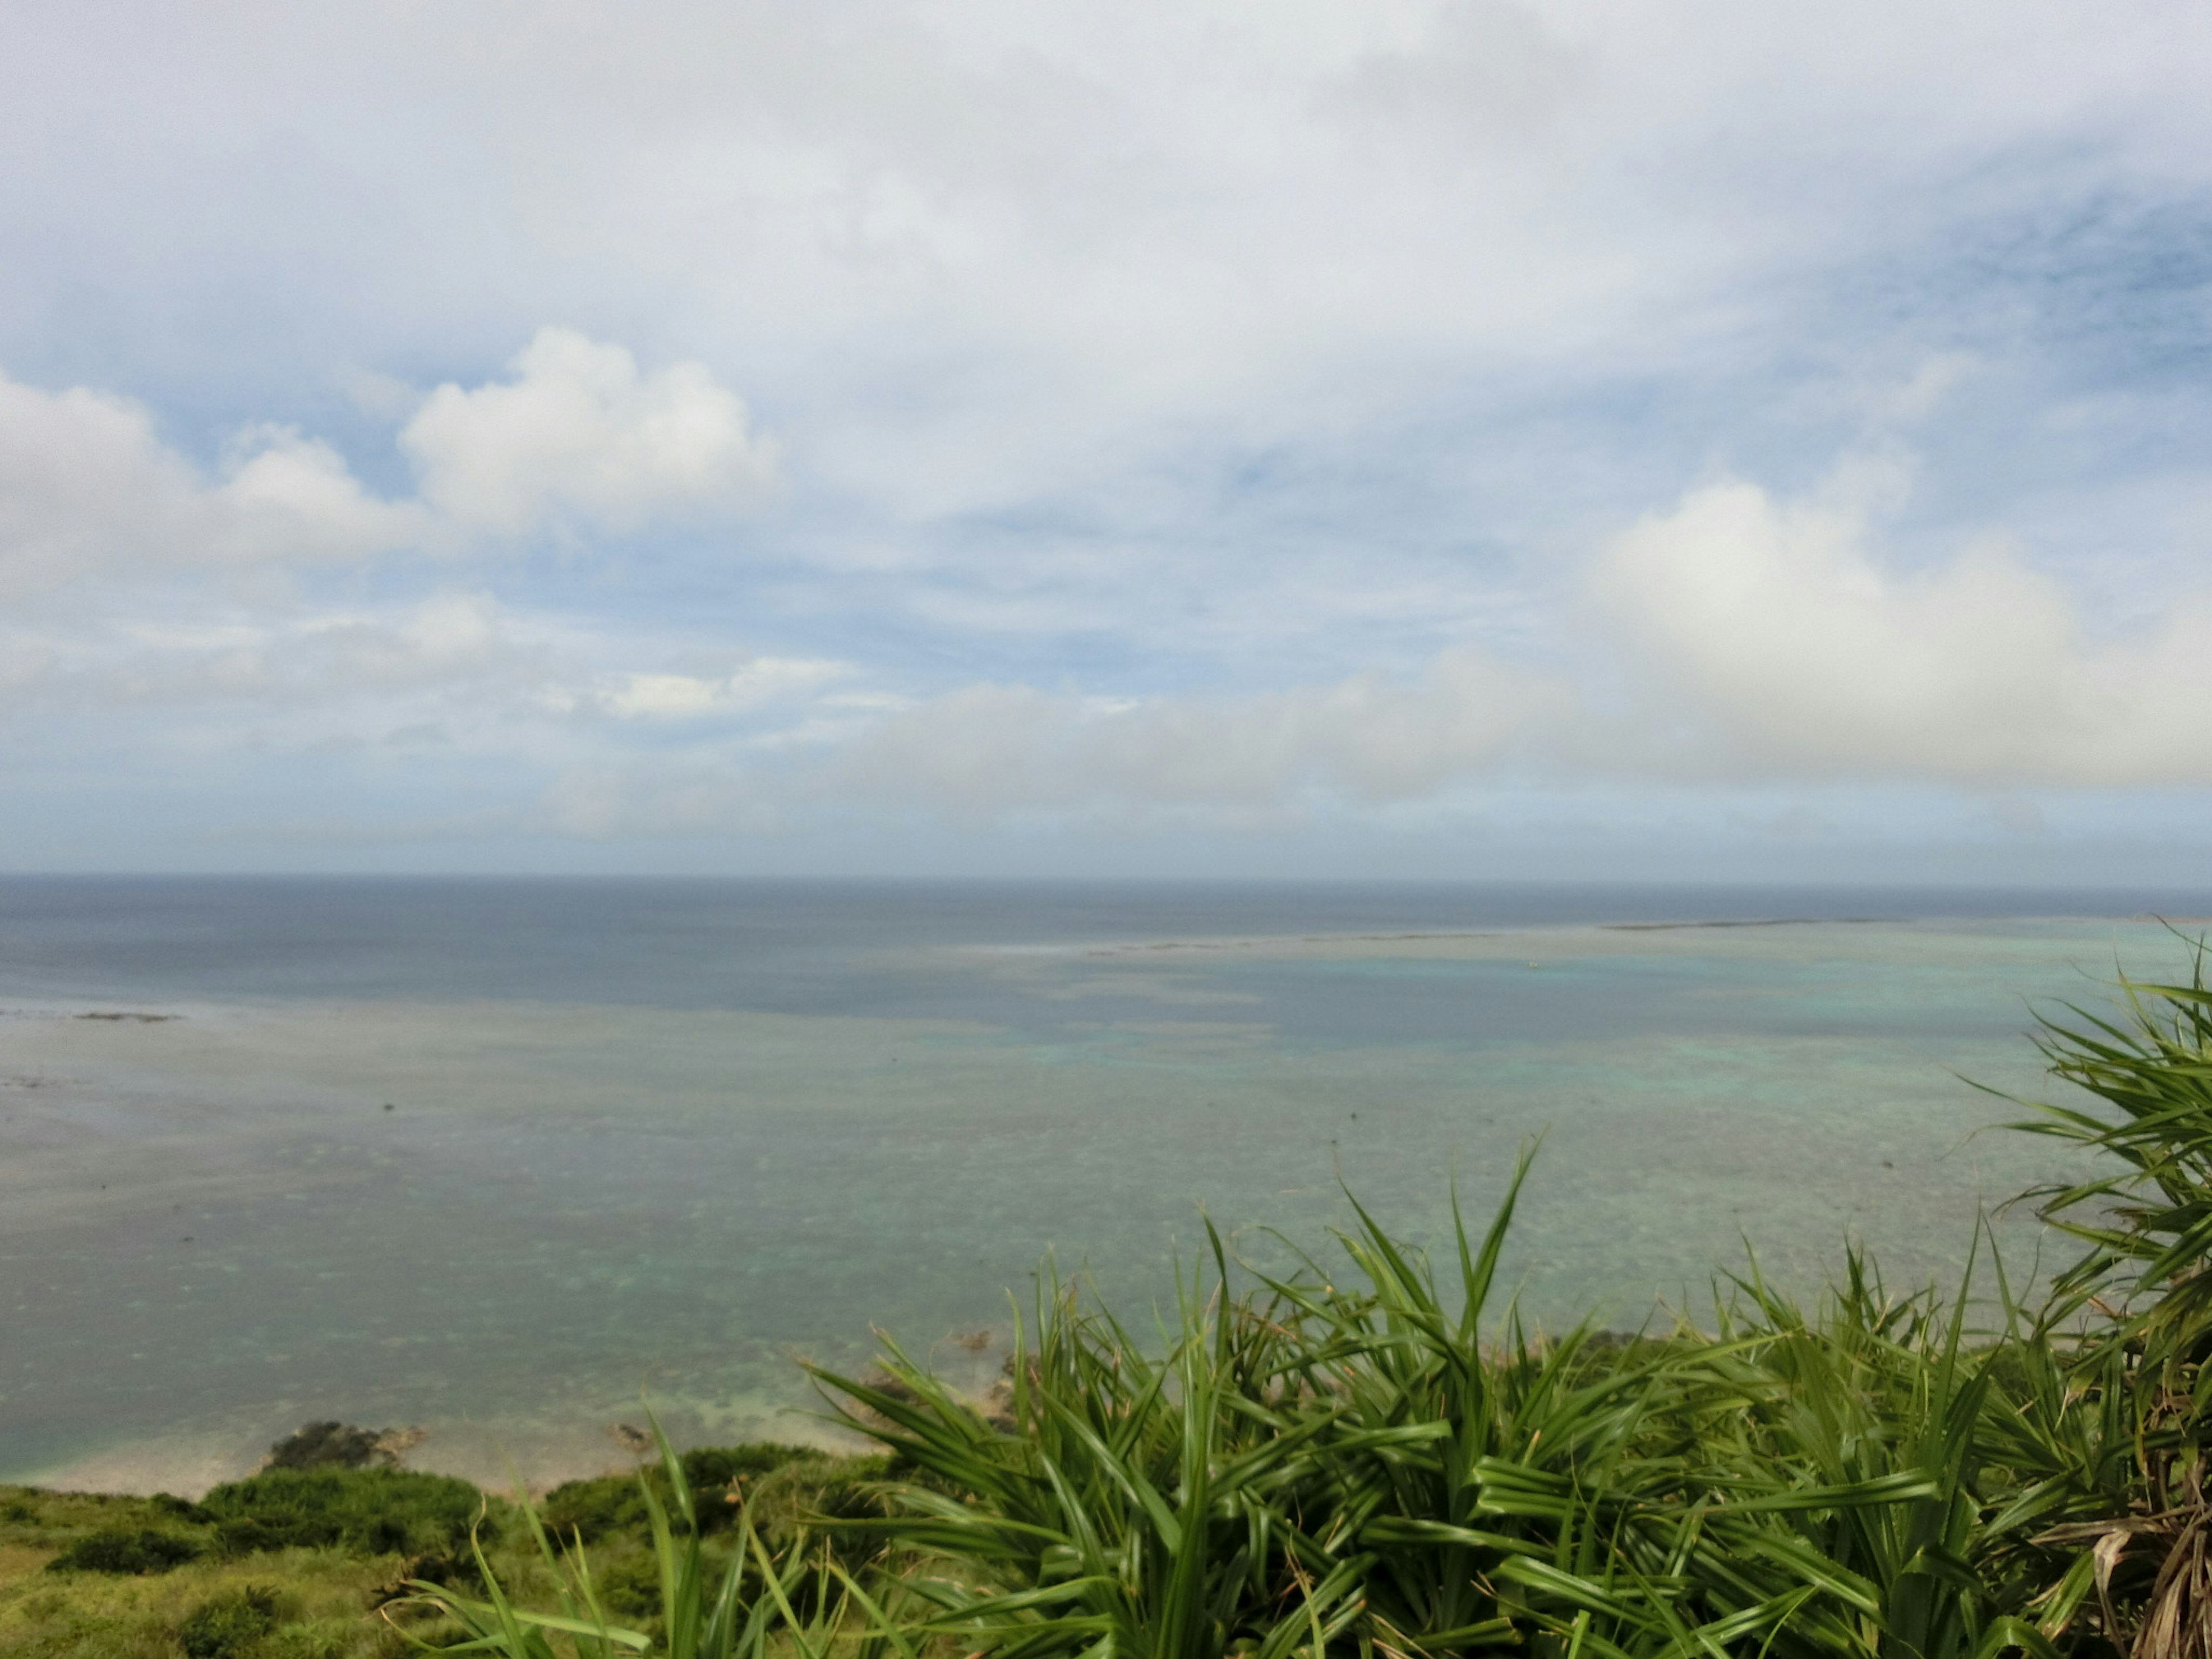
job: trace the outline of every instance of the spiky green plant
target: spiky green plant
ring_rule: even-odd
[[[1215,1659],[1215,1656],[1440,1655],[1519,1644],[1637,1659],[1698,1653],[1966,1656],[2051,1646],[2027,1618],[2027,1586],[1993,1595],[1973,1565],[1990,1543],[1979,1480],[1989,1364],[1920,1300],[1887,1303],[1861,1266],[1816,1320],[1752,1279],[1716,1337],[1688,1329],[1601,1351],[1583,1329],[1547,1342],[1506,1312],[1492,1342],[1482,1322],[1514,1202],[1511,1194],[1479,1243],[1457,1230],[1455,1307],[1420,1256],[1394,1242],[1366,1212],[1342,1242],[1352,1273],[1265,1279],[1239,1299],[1217,1240],[1212,1280],[1188,1287],[1158,1360],[1107,1315],[1056,1286],[1016,1347],[1008,1419],[1002,1427],[892,1350],[893,1389],[821,1373],[864,1427],[929,1478],[902,1487],[895,1536],[919,1558],[902,1581],[935,1609],[910,1631],[1018,1659]]]
[[[2103,1154],[2103,1166],[2086,1180],[2023,1194],[2046,1219],[2089,1247],[2057,1283],[2054,1306],[2061,1316],[2092,1315],[2071,1345],[2077,1396],[2124,1420],[2132,1464],[2124,1501],[2056,1529],[2060,1540],[2084,1545],[2108,1622],[2120,1622],[2112,1607],[2114,1589],[2148,1580],[2134,1648],[2137,1659],[2212,1659],[2212,1507],[2205,1495],[2202,1436],[2212,1404],[2205,1364],[2212,1356],[2212,990],[2206,986],[2204,941],[2194,940],[2187,982],[2118,981],[2118,1002],[2109,1016],[2069,1006],[2070,1021],[2045,1019],[2039,1041],[2051,1074],[2088,1095],[2094,1104],[2033,1103],[2039,1115],[2015,1126]]]
[[[2060,1292],[2125,1303],[2103,1309],[2114,1323],[2108,1334],[2137,1342],[2150,1360],[2166,1367],[2168,1385],[2191,1394],[2212,1328],[2212,991],[2205,985],[2205,951],[2198,943],[2187,984],[2118,980],[2119,1003],[2107,1017],[2069,1005],[2075,1024],[2045,1018],[2038,1041],[2051,1074],[2090,1096],[2094,1106],[2033,1102],[2038,1115],[2014,1127],[2067,1140],[2105,1156],[2088,1179],[2024,1194],[2046,1219],[2091,1247],[2058,1281]]]
[[[845,1620],[844,1576],[822,1553],[793,1547],[772,1553],[754,1526],[749,1504],[738,1513],[726,1563],[714,1560],[682,1462],[656,1418],[650,1420],[670,1500],[666,1504],[642,1469],[639,1480],[659,1583],[658,1632],[639,1631],[611,1620],[586,1545],[580,1534],[556,1543],[526,1494],[517,1498],[556,1589],[557,1611],[529,1611],[515,1606],[477,1544],[473,1550],[485,1596],[474,1598],[442,1585],[418,1581],[409,1601],[444,1613],[467,1632],[466,1640],[438,1651],[486,1653],[507,1659],[614,1659],[653,1651],[673,1659],[764,1659],[772,1646],[799,1659],[823,1659],[834,1632]],[[813,1609],[808,1617],[796,1610],[801,1601]]]

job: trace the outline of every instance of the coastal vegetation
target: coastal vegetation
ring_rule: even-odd
[[[961,1394],[891,1343],[866,1375],[814,1374],[867,1459],[772,1447],[677,1453],[662,1437],[651,1468],[508,1504],[394,1470],[272,1470],[191,1504],[0,1493],[0,1561],[41,1559],[0,1588],[0,1651],[40,1655],[401,1653],[424,1645],[532,1659],[647,1653],[695,1659],[1419,1659],[1506,1650],[1550,1659],[2212,1659],[2212,1520],[2203,1449],[2212,1316],[2212,1004],[2200,956],[2185,982],[2123,982],[2110,1010],[2069,1012],[2039,1037],[2063,1097],[2030,1110],[2020,1127],[2079,1146],[2081,1178],[2023,1195],[2079,1252],[2047,1285],[2027,1285],[1984,1235],[1960,1285],[1897,1289],[1850,1249],[1825,1293],[1800,1301],[1764,1280],[1754,1261],[1718,1281],[1710,1302],[1632,1332],[1537,1328],[1501,1292],[1500,1269],[1528,1158],[1495,1214],[1419,1252],[1362,1207],[1331,1252],[1278,1273],[1242,1265],[1217,1235],[1165,1313],[1141,1325],[1050,1276],[1017,1326],[1005,1381],[985,1399]],[[110,1646],[88,1646],[94,1607],[129,1602]]]

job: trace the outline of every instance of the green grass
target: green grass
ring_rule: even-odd
[[[888,1344],[878,1371],[815,1377],[879,1456],[843,1460],[777,1446],[662,1455],[636,1480],[571,1483],[538,1505],[474,1513],[475,1493],[384,1471],[264,1474],[189,1505],[26,1495],[43,1556],[80,1565],[0,1578],[0,1653],[184,1653],[191,1640],[243,1659],[408,1651],[419,1643],[523,1659],[1415,1659],[1509,1651],[1544,1659],[2212,1659],[2212,1511],[2202,1488],[2212,1295],[2212,1010],[2199,957],[2188,982],[2124,985],[2116,1009],[2045,1029],[2051,1071],[2078,1092],[2021,1124],[2090,1153],[2080,1182],[2022,1195],[2084,1247],[2048,1293],[2023,1296],[1988,1247],[1960,1285],[1891,1290],[1868,1259],[1847,1253],[1826,1293],[1801,1302],[1747,1270],[1718,1282],[1710,1307],[1636,1335],[1530,1328],[1495,1284],[1528,1160],[1497,1215],[1457,1229],[1433,1262],[1363,1209],[1327,1256],[1272,1276],[1241,1267],[1216,1237],[1166,1313],[1139,1327],[1074,1285],[1048,1279],[1021,1321],[1001,1397],[968,1399]],[[24,1526],[0,1493],[0,1553]],[[158,1571],[165,1539],[200,1553]]]

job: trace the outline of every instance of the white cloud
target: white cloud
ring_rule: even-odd
[[[833,791],[936,811],[981,812],[1168,807],[1275,811],[1318,793],[1376,804],[1415,799],[1470,778],[1498,758],[1534,716],[1559,706],[1559,688],[1513,672],[1481,650],[1460,647],[1441,653],[1419,677],[1406,681],[1366,673],[1336,683],[1236,696],[1102,700],[1011,684],[977,684],[892,714],[843,748],[824,775]]]
[[[339,563],[491,533],[520,537],[546,524],[631,531],[656,518],[720,512],[754,501],[774,476],[775,445],[752,430],[743,402],[696,363],[641,376],[627,349],[549,327],[514,359],[515,379],[467,391],[450,383],[429,395],[398,435],[420,471],[422,499],[385,500],[367,491],[334,447],[284,425],[255,422],[232,433],[217,473],[210,477],[161,441],[150,412],[137,401],[83,386],[49,392],[0,375],[0,592],[19,596],[103,574]]]
[[[0,570],[12,591],[49,586],[112,556],[118,544],[133,537],[157,536],[176,502],[191,498],[197,481],[155,441],[149,413],[134,404],[82,388],[49,394],[0,377]]]
[[[334,333],[349,359],[385,364],[555,316],[649,319],[654,345],[747,362],[818,472],[927,506],[1001,503],[1161,441],[1158,422],[1274,436],[1479,369],[1533,365],[1548,383],[1692,358],[1778,272],[1796,279],[1927,234],[1968,190],[1989,202],[2077,166],[2197,191],[2208,179],[2207,16],[2187,6],[1892,0],[1816,10],[1716,0],[1561,7],[1474,0],[1121,8],[981,0],[556,7],[519,33],[501,10],[331,3],[308,25],[240,5],[179,8],[118,0],[130,24],[95,44],[64,21],[19,24],[0,70],[0,137],[21,161],[0,179],[0,221],[49,233],[0,276],[0,322],[53,315],[89,286],[166,317],[194,302],[265,307],[264,351],[279,362]],[[235,347],[232,331],[159,343],[189,362]],[[495,488],[484,512],[523,510]]]
[[[194,409],[306,420],[335,389],[351,400],[343,453],[307,431],[173,426],[125,398],[0,383],[0,690],[21,708],[128,705],[110,727],[70,734],[109,773],[189,729],[210,745],[446,733],[544,779],[587,774],[564,821],[611,828],[650,777],[675,777],[670,821],[737,823],[764,798],[893,819],[908,803],[935,811],[1081,815],[1159,808],[1192,821],[1327,799],[1379,819],[1529,761],[1626,790],[1893,774],[2007,790],[2203,780],[2203,613],[2168,603],[2199,576],[2206,413],[2193,251],[2212,182],[2211,9],[1875,0],[1847,12],[1713,0],[1540,7],[1517,0],[1108,8],[1060,0],[546,8],[519,33],[498,9],[398,8],[342,0],[299,15],[118,0],[129,24],[94,38],[66,7],[32,4],[0,57],[0,356],[142,394],[180,423]],[[1721,485],[1656,514],[1608,550],[1601,585],[1636,657],[1618,690],[1631,713],[1607,733],[1574,730],[1556,687],[1448,642],[1487,639],[1534,660],[1591,661],[1571,591],[1594,544],[1591,526],[1669,500],[1700,456],[1790,476],[1839,444],[1914,427],[1931,516],[2034,525],[2033,560],[1992,543],[1929,569],[1908,564],[1882,535],[1869,477],[1856,495],[1792,501]],[[804,489],[741,568],[704,538],[646,539],[653,521],[714,522],[758,502],[779,475],[755,409],[804,457]],[[387,556],[629,537],[622,579],[514,557],[493,578]],[[351,447],[362,430],[404,433],[394,457]]]
[[[349,689],[379,688],[474,678],[491,669],[512,665],[520,647],[497,602],[486,593],[448,592],[430,596],[395,617],[320,620],[299,632],[299,645],[320,680]]]
[[[0,375],[0,591],[20,596],[112,568],[181,568],[284,561],[313,564],[356,558],[402,546],[422,532],[419,510],[368,495],[334,451],[286,428],[260,426],[237,435],[219,478],[208,478],[160,441],[149,410],[128,399],[82,387],[50,393]]]
[[[812,690],[854,672],[850,665],[823,659],[764,657],[753,659],[726,675],[707,676],[676,673],[631,673],[616,677],[599,691],[597,703],[609,712],[624,719],[681,720],[749,712],[771,702]]]
[[[775,477],[777,453],[774,443],[755,432],[744,402],[698,363],[679,363],[643,376],[629,350],[548,326],[512,360],[513,379],[470,390],[449,382],[433,392],[400,434],[399,445],[418,468],[424,500],[458,526],[510,536],[524,535],[548,520],[575,520],[597,528],[632,529],[657,516],[720,514],[755,502]]]
[[[1998,542],[1972,546],[1932,568],[1901,569],[1877,552],[1874,515],[1846,497],[1779,501],[1755,484],[1727,481],[1693,489],[1671,510],[1648,516],[1612,545],[1598,568],[1595,589],[1647,667],[1714,728],[1738,762],[1760,768],[1928,779],[1981,786],[2035,784],[2100,787],[2212,783],[2212,592],[2176,599],[2155,629],[2124,639],[2089,636],[2066,589]]]
[[[215,509],[228,520],[216,530],[216,544],[239,556],[259,559],[346,560],[393,550],[422,537],[425,516],[414,502],[380,501],[364,491],[341,456],[329,445],[281,426],[251,427],[233,441],[224,480],[214,493]]]
[[[1122,821],[1155,817],[1233,826],[1279,819],[1319,807],[1374,808],[1425,799],[1485,776],[1534,723],[1561,709],[1562,688],[1511,671],[1478,649],[1451,648],[1411,679],[1360,674],[1340,682],[1242,696],[1089,697],[1018,684],[981,684],[910,703],[883,694],[840,691],[809,701],[797,724],[744,744],[590,760],[563,768],[538,805],[545,823],[560,833],[598,840],[634,836],[768,833],[857,812],[963,821]]]
[[[403,714],[419,718],[422,700],[451,703],[455,714],[474,720],[520,703],[544,682],[580,672],[550,641],[542,624],[514,617],[487,593],[446,591],[395,605],[337,610],[311,607],[274,615],[230,607],[158,620],[131,618],[48,628],[19,636],[35,644],[43,672],[21,689],[36,693],[41,713],[58,717],[158,708],[157,732],[211,722],[217,730],[243,710],[257,721],[275,719],[296,733],[324,732],[331,718],[381,725]]]
[[[687,821],[698,819],[707,800],[757,798],[757,760],[793,743],[817,753],[880,713],[887,695],[850,687],[854,665],[823,659],[752,655],[713,673],[690,669],[702,654],[699,640],[626,631],[602,620],[512,608],[484,591],[447,589],[399,602],[354,605],[203,604],[167,614],[0,619],[0,743],[8,755],[101,753],[108,764],[155,770],[178,757],[348,756],[373,760],[384,777],[419,755],[437,764],[464,757],[498,773],[627,779],[614,796],[638,805],[680,799]],[[627,665],[674,659],[675,669],[634,668]],[[586,822],[580,808],[557,815],[561,823]],[[817,710],[840,716],[822,728]]]

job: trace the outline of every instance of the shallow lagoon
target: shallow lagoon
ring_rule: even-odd
[[[1521,1143],[1546,1136],[1510,1267],[1530,1307],[1553,1320],[1592,1304],[1617,1323],[1701,1289],[1751,1239],[1771,1276],[1809,1285],[1851,1235],[1873,1244],[1893,1281],[1956,1273],[1980,1205],[2068,1167],[2063,1150],[1983,1128],[2013,1114],[1954,1075],[2033,1091],[2029,1000],[2092,996],[2115,960],[2171,972],[2180,950],[2141,909],[2203,913],[2186,894],[2048,896],[1522,889],[941,888],[693,884],[207,883],[0,883],[0,1477],[188,1488],[234,1471],[276,1434],[319,1415],[429,1429],[416,1462],[489,1477],[510,1457],[538,1476],[604,1466],[642,1383],[684,1434],[804,1432],[793,1351],[853,1362],[878,1324],[954,1367],[992,1364],[947,1337],[1007,1325],[1006,1301],[1048,1251],[1127,1298],[1158,1295],[1208,1212],[1256,1256],[1323,1243],[1346,1183],[1409,1235],[1433,1237],[1447,1220],[1449,1183],[1486,1215]],[[2022,1266],[2039,1246],[2033,1223],[2014,1215],[2001,1233]],[[1781,920],[1783,926],[1652,927],[1656,921]]]

